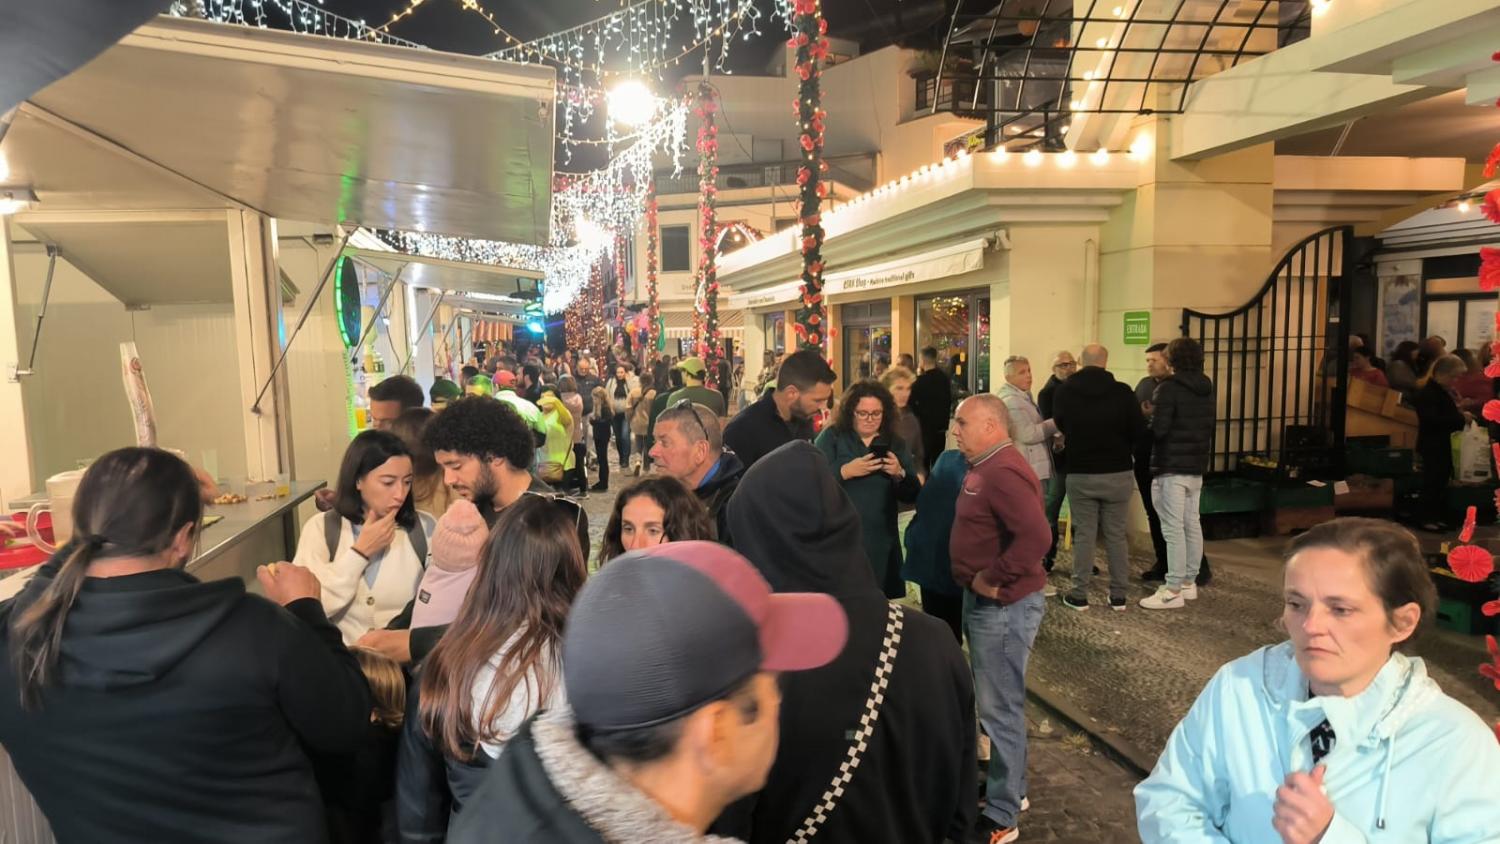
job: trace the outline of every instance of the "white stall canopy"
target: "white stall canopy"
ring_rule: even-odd
[[[39,199],[37,210],[244,208],[275,218],[330,224],[344,223],[527,243],[547,242],[553,153],[554,73],[551,69],[450,54],[162,16],[142,27],[74,73],[40,91],[20,107],[3,149],[10,184],[30,185]]]

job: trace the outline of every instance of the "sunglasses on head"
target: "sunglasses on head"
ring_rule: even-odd
[[[563,505],[572,510],[575,523],[575,527],[580,526],[583,509],[582,505],[576,500],[565,494],[553,492],[548,493],[526,490],[523,495],[538,497],[555,505]]]
[[[686,409],[689,411],[698,427],[705,440],[709,439],[706,429],[699,416],[694,402],[689,398],[682,398],[672,406],[672,410]]]

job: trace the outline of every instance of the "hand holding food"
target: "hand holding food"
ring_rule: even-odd
[[[307,568],[283,561],[258,567],[256,575],[267,597],[277,603],[284,606],[300,599],[309,598],[321,601],[321,585],[314,574]]]

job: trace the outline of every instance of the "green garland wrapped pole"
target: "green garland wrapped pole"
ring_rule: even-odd
[[[718,106],[712,86],[705,80],[699,84],[696,114],[700,121],[697,138],[699,157],[700,194],[699,198],[700,240],[699,286],[703,293],[703,319],[701,336],[697,337],[697,353],[704,357],[708,377],[707,384],[712,389],[718,388],[719,368],[722,352],[718,314],[718,285],[716,273],[717,233],[716,207],[717,203],[718,149],[716,114]]]
[[[826,113],[821,106],[820,63],[826,59],[829,49],[826,20],[822,16],[819,0],[794,0],[793,28],[796,33],[787,44],[796,49],[796,71],[800,80],[796,108],[803,159],[797,178],[800,189],[799,219],[802,226],[801,250],[803,258],[801,301],[794,326],[801,348],[823,351],[828,334],[823,296],[823,260],[821,251],[825,233],[821,225],[821,203],[828,190],[824,177],[828,167],[822,156]]]

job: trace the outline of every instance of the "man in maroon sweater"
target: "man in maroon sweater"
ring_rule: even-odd
[[[1018,816],[1026,791],[1025,670],[1045,608],[1046,575],[1041,562],[1051,544],[1051,533],[1043,506],[1039,481],[1023,455],[1011,444],[1006,407],[997,395],[979,394],[960,403],[952,425],[955,438],[970,467],[957,502],[950,551],[954,579],[965,588],[964,607],[980,722],[991,743],[985,803],[979,826],[991,844],[1007,844],[1018,839]]]

